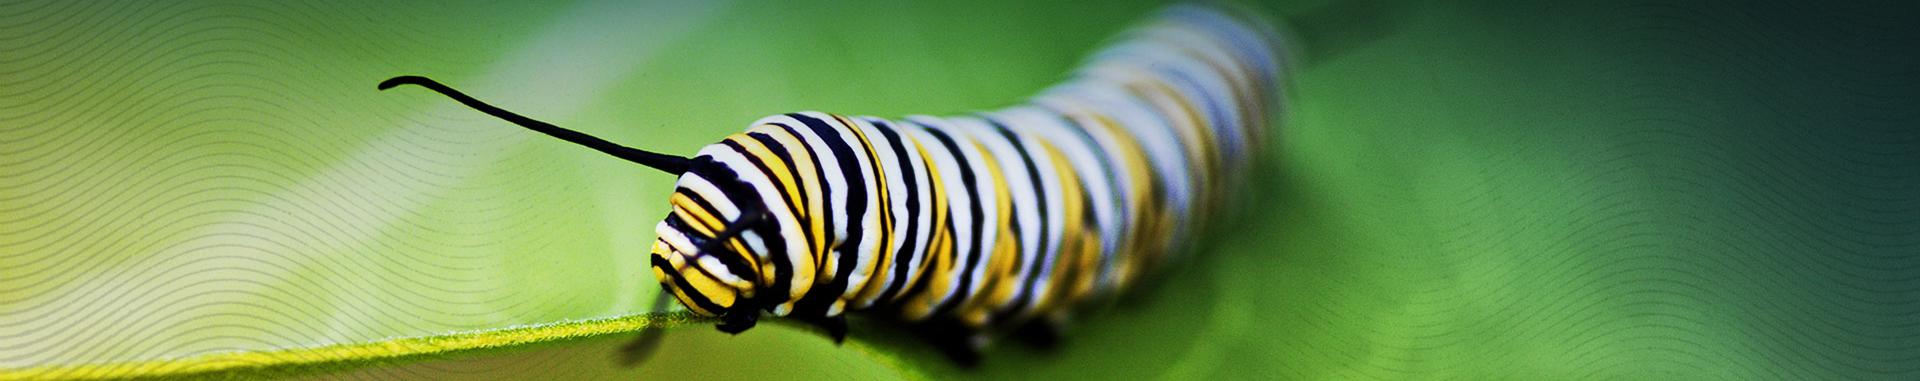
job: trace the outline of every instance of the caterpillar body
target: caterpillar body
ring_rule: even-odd
[[[801,112],[766,117],[687,158],[626,147],[500,110],[423,77],[396,77],[380,84],[383,90],[403,83],[424,86],[525,127],[678,175],[669,215],[656,226],[650,267],[666,292],[695,314],[720,317],[719,329],[735,334],[752,327],[763,313],[819,323],[837,339],[845,334],[845,314],[862,310],[909,322],[959,328],[965,346],[977,349],[991,337],[1029,323],[1065,322],[1077,307],[1124,290],[1181,252],[1181,244],[1217,209],[1256,155],[1281,104],[1281,75],[1287,63],[1279,33],[1267,23],[1210,6],[1183,5],[1167,8],[1088,60],[1065,81],[1020,104],[997,110],[950,117],[913,116],[897,119]]]

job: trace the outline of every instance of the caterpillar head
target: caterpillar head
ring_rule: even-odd
[[[696,314],[722,317],[726,323],[721,327],[732,332],[750,327],[763,305],[756,300],[756,285],[764,279],[757,253],[764,250],[765,244],[753,230],[763,227],[768,219],[764,207],[749,197],[730,197],[749,188],[737,179],[734,171],[704,156],[692,159],[688,172],[682,174],[670,199],[672,211],[655,229],[657,237],[650,256],[652,270],[666,291]]]
[[[428,78],[417,76],[398,76],[382,82],[377,87],[383,91],[401,85],[415,85],[435,91],[474,109],[537,132],[584,146],[661,171],[681,176],[674,198],[674,212],[656,228],[660,238],[654,244],[650,258],[652,269],[667,291],[697,314],[722,317],[721,330],[738,332],[752,326],[761,308],[754,300],[754,281],[759,279],[750,249],[742,234],[764,222],[765,208],[759,205],[734,204],[719,189],[737,189],[742,186],[734,171],[708,157],[690,158],[647,151],[620,145],[585,134],[522,116],[490,105]]]

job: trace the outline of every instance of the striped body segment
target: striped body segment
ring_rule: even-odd
[[[659,224],[651,261],[665,289],[693,312],[706,315],[770,314],[808,318],[834,318],[853,311],[873,311],[911,322],[943,319],[980,332],[995,332],[1037,319],[1060,320],[1088,301],[1121,292],[1172,258],[1241,181],[1278,111],[1284,55],[1275,29],[1213,8],[1189,5],[1171,8],[1098,53],[1070,78],[1021,104],[994,111],[947,117],[920,116],[892,119],[800,112],[762,118],[743,131],[697,152],[671,198],[672,213]]]

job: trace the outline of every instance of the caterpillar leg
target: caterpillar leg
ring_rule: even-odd
[[[760,315],[758,311],[733,311],[721,316],[722,322],[716,325],[717,330],[730,334],[737,334],[755,326]]]
[[[1051,319],[1035,319],[1023,325],[1014,331],[1012,335],[1023,343],[1042,349],[1052,349],[1058,346],[1063,336],[1064,327],[1061,323]]]
[[[967,326],[951,321],[939,321],[922,324],[917,329],[922,337],[930,344],[939,350],[957,365],[964,368],[972,368],[980,362],[981,350],[986,343],[984,334]]]
[[[821,329],[831,337],[837,345],[843,343],[848,331],[848,324],[846,315],[838,315],[840,316],[828,317],[799,318],[801,321]]]

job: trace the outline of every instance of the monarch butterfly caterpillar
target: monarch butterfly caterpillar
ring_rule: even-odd
[[[1023,103],[999,110],[947,117],[912,116],[897,120],[802,112],[766,117],[687,158],[622,146],[502,110],[423,77],[401,76],[380,83],[380,90],[403,84],[422,86],[515,124],[678,176],[669,215],[658,224],[650,258],[652,271],[667,292],[695,314],[718,317],[720,331],[747,331],[763,313],[819,324],[838,340],[845,336],[847,312],[870,311],[908,322],[956,328],[966,354],[985,345],[990,338],[1030,323],[1064,323],[1079,305],[1123,291],[1182,250],[1181,243],[1216,209],[1261,146],[1262,135],[1280,105],[1279,78],[1285,63],[1279,35],[1270,25],[1202,5],[1173,6],[1093,56],[1068,79]]]

